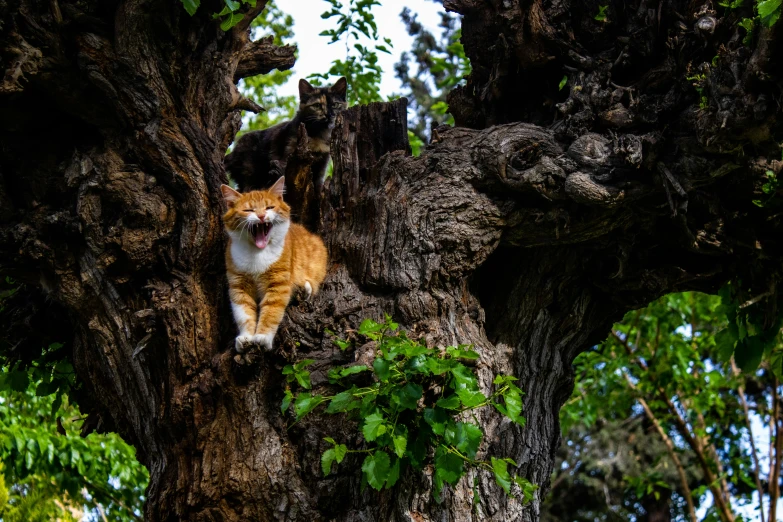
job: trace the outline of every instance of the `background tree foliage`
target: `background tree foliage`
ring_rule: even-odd
[[[460,40],[461,36],[460,21],[458,16],[445,12],[440,13],[442,33],[439,38],[425,28],[418,20],[417,14],[406,8],[399,14],[410,35],[415,38],[411,49],[402,53],[399,61],[395,66],[395,73],[403,87],[402,95],[409,99],[409,109],[414,110],[414,116],[409,119],[409,136],[415,156],[420,147],[430,139],[430,129],[441,124],[453,125],[454,121],[448,110],[446,95],[470,73],[470,64]]]
[[[280,86],[291,80],[294,70],[281,71],[276,69],[267,74],[254,76],[242,79],[239,86],[244,95],[266,110],[256,114],[244,112],[245,122],[238,136],[245,132],[264,129],[286,120],[291,119],[296,112],[299,103],[295,95],[279,95],[277,92]],[[272,36],[274,44],[280,46],[293,43],[294,34],[292,17],[281,10],[275,1],[269,1],[262,13],[253,22],[251,26],[255,34],[253,39]]]
[[[781,422],[780,378],[767,360],[759,370],[744,374],[721,344],[720,335],[726,324],[721,297],[693,293],[667,295],[643,309],[628,314],[624,321],[615,325],[608,339],[596,348],[579,356],[576,361],[577,378],[573,396],[561,412],[564,439],[545,520],[746,520],[742,514],[754,513],[758,520],[775,520],[783,437]],[[767,436],[771,441],[770,447],[757,447],[756,441]],[[759,503],[760,492],[764,506]]]
[[[141,520],[146,485],[148,480],[147,470],[136,460],[135,451],[115,434],[92,434],[83,438],[80,434],[81,423],[84,419],[75,406],[65,403],[54,409],[54,396],[36,396],[35,388],[33,384],[23,392],[16,392],[5,386],[0,395],[0,437],[4,441],[1,450],[4,468],[5,486],[9,499],[1,516],[5,522],[22,521],[79,520],[81,515],[90,519],[115,521],[119,522]]]

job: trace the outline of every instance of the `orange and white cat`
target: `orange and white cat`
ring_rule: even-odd
[[[290,208],[283,200],[285,179],[281,177],[273,186],[266,190],[240,193],[225,185],[220,186],[228,209],[222,219],[230,239],[226,252],[226,261],[230,300],[235,321],[239,330],[235,343],[236,352],[242,353],[252,345],[259,345],[271,350],[274,338],[295,286],[304,289],[307,298],[316,293],[325,276],[328,251],[321,239],[290,220]]]

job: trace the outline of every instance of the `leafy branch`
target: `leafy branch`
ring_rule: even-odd
[[[434,494],[438,499],[445,484],[456,485],[470,467],[493,473],[497,484],[510,496],[512,483],[518,484],[525,502],[531,499],[538,486],[508,471],[508,465],[518,466],[512,459],[490,457],[489,461],[476,459],[484,434],[478,422],[465,421],[468,413],[490,405],[517,424],[524,426],[526,421],[522,415],[522,391],[515,383],[515,377],[499,375],[493,380],[494,392],[488,397],[480,391],[476,374],[468,365],[479,359],[479,354],[468,345],[436,350],[408,337],[387,315],[383,324],[367,319],[362,322],[357,333],[375,343],[375,356],[371,368],[365,365],[332,368],[328,373],[330,383],[343,389],[334,395],[312,395],[309,372],[305,369],[313,360],[303,360],[282,369],[287,381],[303,389],[295,395],[288,387],[281,406],[283,413],[293,408],[294,424],[320,406],[325,405],[324,414],[345,414],[359,420],[358,429],[367,444],[363,448],[351,449],[329,437],[325,439],[331,446],[321,456],[322,470],[326,476],[351,453],[365,454],[362,466],[363,482],[378,490],[392,488],[409,465],[419,470],[431,463],[434,467]],[[344,350],[351,346],[349,342],[335,338],[335,344]],[[358,387],[354,382],[363,380],[366,385]]]
[[[378,62],[378,52],[389,54],[392,43],[389,38],[381,38],[371,9],[381,3],[377,0],[351,0],[345,5],[338,0],[326,0],[330,5],[330,9],[321,14],[322,19],[334,19],[336,26],[319,34],[329,38],[329,44],[345,42],[346,56],[345,60],[335,60],[327,73],[311,74],[310,78],[317,83],[330,77],[344,76],[351,88],[347,95],[349,104],[360,103],[364,104],[382,100],[380,93],[380,82],[383,71]],[[362,36],[370,41],[370,45],[364,45],[359,41]]]

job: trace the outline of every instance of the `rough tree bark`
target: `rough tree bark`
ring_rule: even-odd
[[[603,338],[621,314],[671,290],[714,290],[734,276],[776,299],[781,257],[781,218],[773,210],[754,206],[767,170],[780,172],[780,45],[776,28],[757,30],[747,45],[737,23],[752,7],[716,13],[709,2],[682,0],[609,1],[606,23],[594,20],[600,1],[446,0],[445,6],[464,15],[463,41],[474,70],[464,86],[451,93],[450,103],[458,128],[438,128],[420,158],[408,156],[404,100],[350,109],[339,119],[332,146],[334,176],[323,189],[317,227],[330,249],[331,270],[314,302],[292,304],[276,340],[277,352],[235,360],[223,276],[220,183],[226,181],[221,158],[240,125],[239,109],[257,109],[235,89],[238,78],[293,65],[293,49],[248,40],[248,22],[264,7],[262,1],[231,31],[223,34],[208,14],[221,6],[206,1],[192,19],[175,0],[0,0],[0,47],[4,76],[0,91],[0,267],[25,285],[3,317],[6,334],[19,340],[11,356],[28,361],[38,355],[43,337],[67,340],[82,388],[76,393],[91,417],[85,429],[114,429],[134,445],[151,475],[145,516],[148,521],[333,520],[537,520],[559,442],[558,410],[572,389],[572,358]],[[481,452],[515,458],[523,475],[542,487],[530,505],[505,497],[487,474],[469,477],[438,504],[430,498],[430,474],[408,474],[392,492],[361,491],[358,461],[347,460],[334,475],[322,478],[318,461],[327,434],[358,446],[340,420],[311,417],[288,431],[279,409],[282,364],[306,356],[315,359],[314,386],[325,386],[327,367],[364,356],[335,349],[325,328],[347,336],[361,319],[387,314],[431,344],[473,343],[483,357],[477,371],[486,388],[493,373],[514,373],[525,391],[526,428],[510,425],[488,411],[482,419],[487,435]],[[478,478],[480,505],[472,506],[472,479]]]

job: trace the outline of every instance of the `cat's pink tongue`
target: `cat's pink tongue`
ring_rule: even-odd
[[[266,247],[268,243],[268,241],[269,235],[267,234],[259,233],[257,234],[256,234],[254,238],[255,246],[260,249],[262,249]]]

